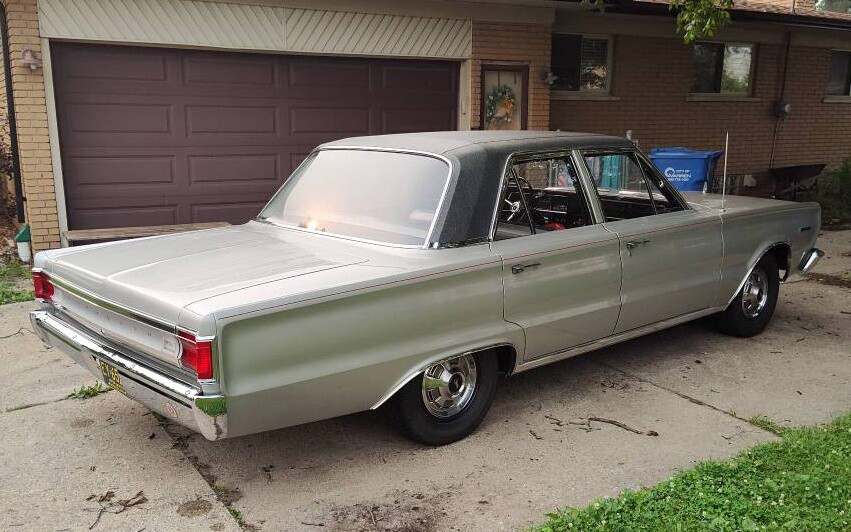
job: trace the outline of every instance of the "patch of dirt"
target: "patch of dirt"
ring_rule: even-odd
[[[95,423],[94,419],[88,418],[77,418],[72,420],[70,424],[71,428],[83,428],[91,426]]]
[[[5,262],[5,261],[13,258],[17,259],[17,248],[14,239],[17,232],[16,227],[10,218],[6,217],[3,212],[0,212],[0,262]]]
[[[806,274],[808,280],[815,281],[823,284],[851,289],[851,275],[847,274],[840,275],[826,274],[819,273],[817,274]]]
[[[212,504],[208,501],[200,498],[193,500],[187,501],[179,505],[176,511],[178,514],[184,517],[197,517],[209,512],[212,508]]]
[[[326,518],[317,522],[305,522],[301,524],[322,527],[326,530],[353,532],[436,532],[447,528],[440,523],[447,514],[443,509],[443,502],[448,498],[447,494],[428,495],[405,490],[390,493],[387,498],[393,502],[372,503],[368,502],[345,506],[335,506],[329,512]]]
[[[851,229],[851,222],[837,219],[835,220],[831,220],[823,221],[821,229],[827,231],[841,231]]]

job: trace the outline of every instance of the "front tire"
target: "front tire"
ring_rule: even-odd
[[[777,303],[779,292],[779,275],[777,263],[773,256],[769,254],[764,256],[751,271],[742,288],[725,311],[718,315],[718,323],[720,330],[727,334],[740,337],[752,337],[762,332],[771,320]]]
[[[392,404],[397,424],[404,434],[413,440],[430,446],[440,446],[462,439],[476,429],[486,414],[493,400],[498,379],[498,364],[495,354],[490,352],[480,352],[447,359],[433,365],[405,385],[395,396]]]

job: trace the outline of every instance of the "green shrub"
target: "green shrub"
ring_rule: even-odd
[[[822,210],[822,217],[823,223],[845,222],[851,220],[851,157],[845,159],[839,166],[827,171],[819,178],[818,185],[809,198],[820,203]]]

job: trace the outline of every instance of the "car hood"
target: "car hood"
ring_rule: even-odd
[[[38,255],[35,266],[42,269],[59,281],[64,281],[104,299],[171,323],[178,323],[181,309],[196,301],[280,280],[365,262],[356,252],[356,248],[329,245],[326,238],[249,223],[245,225],[49,251]]]

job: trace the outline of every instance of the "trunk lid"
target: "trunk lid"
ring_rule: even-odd
[[[106,300],[169,323],[177,324],[181,309],[196,301],[279,280],[359,263],[366,261],[342,246],[331,247],[323,237],[250,223],[245,225],[132,240],[47,252],[42,264],[35,264],[51,275]]]

